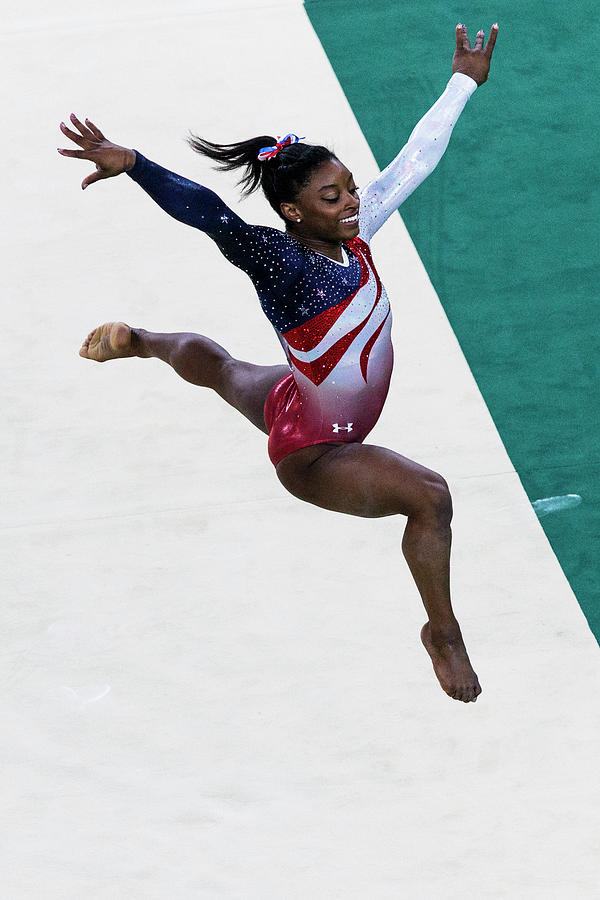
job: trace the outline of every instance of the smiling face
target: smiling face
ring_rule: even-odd
[[[359,231],[358,217],[359,205],[358,191],[352,174],[337,158],[322,163],[314,170],[307,185],[300,190],[294,202],[281,204],[282,213],[291,225],[290,231],[321,241],[334,244],[343,242],[357,236]],[[297,218],[301,218],[301,223],[297,223]]]

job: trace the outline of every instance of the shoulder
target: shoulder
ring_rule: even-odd
[[[263,243],[285,249],[291,253],[298,252],[301,256],[301,251],[306,249],[301,243],[282,230],[268,226],[257,225],[252,227],[255,234]]]
[[[270,265],[275,265],[280,269],[285,269],[291,274],[299,274],[306,269],[308,256],[306,247],[286,233],[276,228],[265,226],[252,226],[252,230],[256,251],[263,261],[270,261]]]

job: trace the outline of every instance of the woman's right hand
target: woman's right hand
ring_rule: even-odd
[[[66,149],[57,149],[61,155],[75,158],[91,160],[95,165],[97,170],[86,177],[81,184],[82,189],[99,180],[116,176],[133,168],[136,160],[135,150],[125,148],[115,144],[106,139],[100,130],[86,117],[84,125],[71,113],[70,120],[80,133],[70,130],[62,121],[60,125],[62,133],[69,138],[82,149],[78,150]]]

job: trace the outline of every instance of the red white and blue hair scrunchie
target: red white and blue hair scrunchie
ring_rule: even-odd
[[[278,135],[277,141],[275,146],[261,148],[257,157],[259,161],[263,161],[274,158],[282,148],[301,141],[303,139],[294,134],[287,134],[282,140]]]

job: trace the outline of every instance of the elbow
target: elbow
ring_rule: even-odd
[[[448,144],[441,139],[433,138],[421,147],[417,155],[415,153],[414,166],[415,170],[424,178],[434,170],[440,161]]]
[[[410,167],[413,178],[419,183],[425,179],[433,170],[437,164],[438,160],[434,160],[428,155],[423,155],[419,154],[412,162]]]

